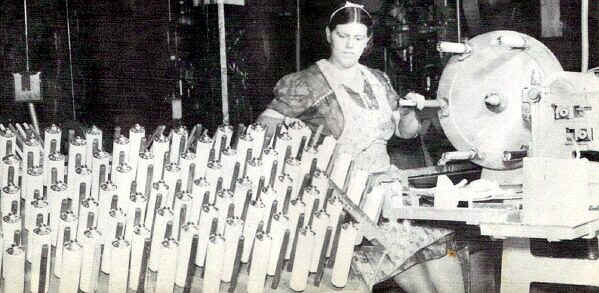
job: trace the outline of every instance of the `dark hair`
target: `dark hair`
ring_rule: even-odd
[[[343,24],[354,23],[359,23],[364,24],[367,28],[367,32],[368,36],[371,36],[373,31],[373,21],[371,16],[363,7],[353,6],[347,6],[347,2],[346,4],[334,10],[329,19],[328,27],[330,31],[333,31],[337,25]]]

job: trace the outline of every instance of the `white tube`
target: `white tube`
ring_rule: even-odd
[[[198,140],[196,144],[196,171],[194,175],[194,179],[198,179],[200,177],[204,177],[206,173],[206,168],[208,163],[210,151],[214,142],[210,137],[202,135]]]
[[[56,234],[58,230],[58,224],[60,216],[60,210],[63,199],[66,199],[68,196],[67,189],[67,185],[60,181],[58,183],[50,185],[47,191],[47,197],[49,202],[50,216],[49,214],[50,222],[50,227],[52,231],[52,245],[56,245]]]
[[[286,159],[287,150],[288,146],[291,146],[292,142],[292,138],[290,137],[288,133],[282,133],[277,136],[275,150],[278,154],[277,159],[276,159],[278,163],[277,168],[277,173],[278,175],[282,175],[283,166]]]
[[[266,210],[263,215],[263,222],[266,224],[271,216],[270,211],[271,211],[274,200],[277,198],[278,194],[271,188],[264,188],[261,193],[261,197],[260,197],[265,206]],[[281,202],[283,201],[277,202],[277,207],[275,211],[275,213],[281,209],[283,202]]]
[[[136,212],[139,211],[140,214],[139,223],[144,223],[144,216],[146,212],[147,201],[148,201],[146,197],[141,193],[133,193],[129,199],[129,209],[126,213],[125,234],[124,239],[131,242],[131,241],[135,227],[138,223],[135,223]]]
[[[241,218],[244,206],[246,205],[247,193],[251,188],[251,181],[246,177],[238,179],[236,185],[233,198],[233,202],[235,207],[234,212],[235,217]]]
[[[298,120],[291,123],[288,127],[288,133],[292,140],[291,142],[292,150],[291,155],[294,159],[296,157],[299,151],[301,141],[303,137],[309,138],[311,133],[310,129],[302,122]]]
[[[222,137],[225,137],[225,145],[221,148],[223,149],[227,149],[225,148],[230,147],[231,140],[233,132],[233,127],[229,125],[220,125],[217,129],[215,133],[213,138],[214,144],[213,148],[215,151],[215,160],[219,160],[220,156],[221,144]]]
[[[86,198],[88,199],[83,200],[81,204],[80,211],[78,219],[78,226],[76,239],[83,239],[84,232],[88,229],[87,225],[86,225],[89,214],[92,213],[97,216],[99,204],[91,197]],[[96,222],[97,217],[94,216],[94,223],[92,223],[93,227],[97,227],[97,220]]]
[[[181,186],[181,190],[191,192],[188,188],[189,184],[193,182],[197,168],[195,165],[195,154],[190,152],[186,152],[181,154],[179,163],[181,171],[180,172]],[[192,174],[190,169],[193,169],[193,174]]]
[[[128,209],[129,200],[128,199],[131,193],[131,185],[135,177],[131,167],[127,163],[119,165],[115,169],[113,164],[113,170],[112,177],[117,188],[118,202],[118,207],[123,209],[125,211],[129,210]]]
[[[264,148],[265,140],[266,128],[264,125],[257,123],[252,123],[247,129],[247,134],[249,134],[253,139],[253,151],[252,153],[254,158],[256,158],[260,156]]]
[[[310,173],[313,160],[318,158],[318,150],[312,147],[307,147],[303,152],[300,165],[301,165],[300,169],[301,167],[300,175],[303,176]]]
[[[585,73],[588,71],[589,53],[589,45],[588,24],[588,20],[589,0],[582,0],[581,5],[581,72]]]
[[[310,267],[310,272],[316,273],[320,259],[320,253],[323,249],[325,234],[329,225],[330,221],[329,215],[323,210],[320,210],[313,215],[313,220],[312,225],[315,235],[313,244],[311,264]]]
[[[254,156],[255,150],[253,150],[254,140],[250,135],[241,135],[238,139],[236,153],[237,151],[237,160],[240,164],[240,174],[243,174],[245,170],[245,165],[246,160],[250,159]],[[247,157],[247,153],[249,149],[252,149],[252,157],[248,158]]]
[[[57,177],[57,181],[65,181],[65,158],[66,158],[63,154],[57,153],[50,153],[44,163],[44,178],[45,176],[44,185],[49,186],[53,184],[52,179],[52,170],[56,170]]]
[[[43,168],[36,166],[35,167],[27,169],[25,173],[22,177],[22,183],[21,181],[22,191],[21,196],[25,199],[26,209],[30,203],[35,200],[34,198],[34,194],[37,190],[41,196],[43,189],[43,179],[44,181],[43,172]]]
[[[117,230],[118,223],[125,223],[126,217],[125,213],[120,209],[112,209],[109,213],[109,219],[105,231],[102,231],[104,236],[104,250],[102,256],[101,270],[107,274],[111,274],[113,256],[112,258],[113,243]]]
[[[16,186],[18,186],[19,179],[22,161],[15,155],[8,155],[2,159],[2,163],[0,165],[0,180],[1,186],[5,186],[9,185],[9,170],[13,169],[12,170],[12,174],[13,178],[11,183]]]
[[[94,293],[97,287],[98,277],[100,271],[101,251],[101,246],[103,242],[102,236],[95,228],[91,228],[84,231],[83,236],[80,241],[83,247],[80,282],[80,290],[86,293]]]
[[[169,140],[164,135],[160,135],[154,139],[152,146],[152,153],[154,157],[154,172],[153,181],[156,182],[162,179],[162,174],[165,162],[165,155],[169,150]]]
[[[185,126],[180,126],[176,128],[171,133],[171,137],[169,157],[169,162],[172,163],[178,164],[180,156],[184,151],[185,140],[187,139],[187,131]]]
[[[0,158],[4,158],[5,156],[14,154],[15,153],[16,139],[16,135],[9,129],[5,129],[5,131],[1,132],[0,133]],[[7,147],[8,145],[12,145],[10,152],[7,151]]]
[[[213,202],[215,197],[215,191],[219,177],[222,177],[222,166],[219,162],[215,161],[213,161],[208,163],[206,170],[206,179],[211,185],[214,189],[211,191],[210,198],[210,202]]]
[[[175,197],[174,207],[173,212],[174,212],[173,223],[173,230],[172,237],[179,240],[179,228],[189,221],[187,220],[191,217],[189,215],[193,212],[192,207],[192,203],[193,199],[190,193],[186,192],[178,192]]]
[[[292,200],[297,198],[298,195],[304,180],[303,181],[304,177],[301,173],[300,161],[299,161],[294,158],[290,158],[285,161],[284,173],[288,174],[293,180],[293,188],[291,198]]]
[[[329,216],[330,221],[328,226],[331,226],[334,234],[337,230],[338,220],[343,208],[342,204],[335,194],[329,198],[326,209],[326,212]],[[330,257],[332,250],[332,245],[329,245],[327,250],[326,257]],[[334,235],[330,238],[333,239]],[[332,244],[332,239],[331,242]]]
[[[65,244],[64,233],[65,229],[69,228],[71,239],[76,237],[75,236],[77,225],[77,217],[70,210],[62,213],[59,222],[59,229],[57,233],[56,252],[54,264],[54,273],[58,278],[62,278],[64,274],[64,266],[63,264],[64,260],[63,253]]]
[[[2,231],[5,236],[3,240],[3,247],[6,248],[10,247],[13,243],[12,235],[17,231],[21,231],[21,223],[22,221],[20,216],[11,213],[7,215],[2,218]]]
[[[154,158],[151,152],[147,151],[139,154],[138,157],[137,162],[136,185],[136,192],[144,193],[144,195],[150,195],[151,190],[146,191],[148,179],[152,185],[153,181],[154,183],[153,178],[156,178],[156,172],[153,168]],[[148,169],[152,165],[152,174],[149,174]],[[150,189],[153,186],[150,185]],[[151,175],[150,179],[148,177]]]
[[[320,197],[320,191],[315,188],[317,187],[311,186],[306,186],[304,189],[302,200],[305,204],[304,214],[306,215],[306,219],[308,219],[312,213],[312,212],[314,208],[314,201]],[[315,210],[318,211],[318,208]]]
[[[105,183],[109,179],[110,165],[110,160],[111,156],[108,152],[100,151],[94,153],[92,157],[92,173],[91,192],[91,196],[98,201],[101,184]],[[100,174],[103,170],[104,173],[101,179]]]
[[[311,262],[314,238],[314,232],[310,230],[306,228],[301,228],[298,234],[295,256],[293,260],[293,267],[289,283],[290,288],[296,291],[303,291],[306,289]]]
[[[29,168],[33,166],[41,166],[42,161],[41,160],[41,151],[42,151],[40,143],[34,138],[29,138],[24,141],[22,145],[23,158],[22,158],[25,163],[24,166],[25,168]]]
[[[218,217],[218,210],[212,205],[202,205],[202,211],[200,215],[198,238],[199,236],[198,244],[196,252],[195,265],[203,268],[206,258],[207,249],[209,241],[211,225],[213,219]]]
[[[141,142],[143,137],[145,137],[145,128],[142,126],[136,123],[133,127],[129,129],[129,152],[130,156],[128,161],[129,165],[137,169],[138,164],[137,164],[141,147]]]
[[[257,229],[264,215],[267,211],[262,201],[258,200],[250,203],[248,207],[243,234],[245,240],[241,260],[242,263],[248,263],[249,259],[251,253],[255,235],[256,235]]]
[[[237,162],[237,152],[233,149],[227,148],[222,152],[220,160],[222,166],[223,185],[226,189],[230,187],[234,169]]]
[[[107,181],[100,186],[98,214],[98,230],[103,234],[107,234],[107,230],[108,223],[110,218],[109,213],[111,209],[111,204],[113,197],[116,193],[117,188],[115,184],[112,183],[112,181]],[[60,205],[57,206],[60,207]]]
[[[79,214],[79,211],[81,202],[91,194],[92,170],[88,168],[85,165],[75,169],[75,173],[69,179],[70,194],[72,195],[74,200],[73,205],[74,210],[75,214]]]
[[[262,158],[262,172],[261,176],[264,176],[265,180],[266,183],[270,182],[270,177],[271,179],[273,165],[276,160],[277,160],[278,156],[279,155],[277,151],[271,148],[267,148],[263,151]],[[276,172],[275,172],[274,176],[278,176]]]
[[[151,238],[151,231],[144,226],[137,225],[139,226],[135,226],[132,238],[131,245],[131,259],[130,268],[129,275],[130,273],[129,289],[137,292],[139,283],[138,281],[142,272],[142,264],[144,253],[145,244],[146,240]]]
[[[252,197],[252,200],[255,200],[257,195],[257,191],[260,179],[260,177],[262,173],[262,162],[259,158],[254,158],[247,162],[247,164],[246,169],[247,167],[246,176],[248,177],[252,184],[252,190],[254,190]]]
[[[112,242],[111,253],[111,273],[109,277],[109,293],[127,293],[127,285],[129,273],[129,266],[131,251],[131,247],[128,241],[119,239]]]
[[[202,292],[207,293],[218,293],[220,290],[220,285],[223,261],[223,255],[225,246],[224,244],[225,240],[222,236],[218,235],[211,235],[208,242],[206,263],[203,283]]]
[[[232,204],[234,195],[229,189],[225,189],[220,191],[217,195],[215,206],[218,211],[218,217],[217,234],[223,235],[225,232],[226,220],[228,216],[228,212],[230,204]]]
[[[158,209],[166,206],[164,200],[167,195],[166,195],[169,191],[169,186],[163,181],[159,181],[152,184],[152,188],[150,194],[150,196],[147,207],[147,211],[145,219],[145,225],[151,229],[154,222],[155,214]],[[160,206],[157,205],[157,200],[160,194],[161,199]]]
[[[226,221],[225,236],[224,234],[225,242],[225,246],[223,258],[223,265],[221,279],[224,282],[229,282],[232,280],[235,261],[240,236],[241,236],[244,224],[243,220],[237,218],[229,217]]]
[[[314,173],[312,177],[312,185],[316,187],[316,188],[319,192],[318,198],[319,200],[319,204],[318,208],[319,210],[323,208],[326,194],[329,188],[329,180],[324,171],[317,169]]]
[[[295,180],[288,174],[284,174],[280,176],[279,175],[275,182],[275,189],[278,193],[278,196],[277,200],[281,203],[281,207],[282,205],[284,203],[287,190],[290,186],[293,190],[294,182]],[[290,199],[291,201],[291,196]]]
[[[117,168],[122,164],[129,165],[128,163],[130,154],[129,153],[129,139],[122,135],[117,138],[113,140],[112,159],[112,167],[111,174],[115,174]]]
[[[29,243],[30,251],[29,255],[31,265],[30,278],[30,284],[31,292],[39,292],[40,274],[42,263],[42,249],[45,244],[50,250],[51,241],[50,242],[51,233],[50,228],[45,225],[41,225],[33,230],[33,232],[29,234],[31,238]],[[45,285],[44,292],[48,292],[49,277],[50,269],[50,253],[48,249],[48,255],[45,266],[46,270],[45,277]]]
[[[286,254],[285,259],[290,259],[292,249],[293,245],[291,245],[294,241],[297,227],[300,216],[305,210],[305,205],[302,201],[296,200],[292,200],[289,206],[288,212],[286,216],[289,218],[289,228],[290,232],[289,243]],[[307,222],[307,217],[305,217],[305,222]]]
[[[77,293],[79,288],[80,274],[82,255],[83,250],[81,245],[76,241],[70,241],[65,244],[63,250],[63,273],[60,282],[59,288],[59,292],[64,293]]]
[[[351,262],[353,255],[354,247],[353,242],[358,233],[358,224],[346,223],[342,227],[339,238],[335,261],[331,275],[331,282],[334,286],[339,288],[344,287],[347,283]]]
[[[177,255],[179,244],[176,240],[171,238],[163,240],[159,249],[160,258],[158,268],[157,278],[156,285],[156,292],[173,292],[177,267],[177,259],[179,256]]]
[[[437,50],[440,52],[447,53],[462,54],[469,53],[472,51],[471,47],[464,43],[458,43],[442,41],[437,43]]]
[[[212,190],[211,185],[206,181],[205,177],[201,177],[194,181],[194,187],[192,190],[192,196],[193,200],[192,203],[192,207],[193,211],[197,211],[199,212],[194,212],[190,214],[189,219],[190,222],[199,223],[200,212],[202,209],[202,203],[204,196],[205,192]]]
[[[69,146],[68,155],[67,176],[73,176],[77,167],[76,165],[77,161],[80,165],[85,165],[86,153],[86,147],[87,143],[86,140],[80,137],[77,137],[70,141]],[[69,183],[71,182],[66,181]]]
[[[2,195],[0,198],[1,215],[7,215],[11,213],[12,204],[14,201],[17,205],[17,209],[16,207],[17,214],[20,214],[21,190],[17,185],[11,183],[2,189]]]
[[[44,130],[44,151],[46,155],[46,159],[51,153],[56,153],[60,152],[61,144],[61,129],[54,124]],[[3,157],[7,154],[2,154],[0,153]]]
[[[174,214],[171,208],[167,207],[163,207],[158,210],[155,216],[155,222],[153,231],[153,235],[151,243],[150,255],[148,263],[148,268],[153,271],[157,271],[159,267],[160,255],[159,251],[167,228],[167,223],[173,220]]]
[[[3,263],[4,285],[4,289],[3,293],[24,293],[25,271],[25,252],[23,248],[19,246],[12,246],[5,250],[4,249]]]
[[[271,250],[270,250],[268,258],[269,259],[268,264],[267,275],[274,276],[276,272],[276,268],[279,258],[281,248],[284,236],[285,230],[289,228],[290,223],[288,218],[281,214],[275,214],[272,219],[271,226],[270,234],[272,238]]]
[[[165,165],[163,179],[166,185],[170,186],[169,187],[167,194],[163,197],[164,205],[173,208],[174,201],[176,192],[180,190],[176,189],[178,180],[181,178],[181,169],[178,164],[172,163],[168,163],[170,164]],[[181,191],[183,188],[181,185]]]
[[[260,293],[264,292],[265,282],[266,275],[268,266],[268,258],[271,250],[272,238],[268,235],[261,232],[258,232],[255,237],[254,246],[250,269],[248,277],[247,286],[247,293]]]
[[[321,170],[327,170],[327,167],[330,161],[334,151],[336,144],[336,140],[331,136],[326,136],[323,141],[323,143],[318,146],[317,168]]]
[[[185,287],[186,282],[190,264],[191,251],[193,242],[194,236],[199,234],[199,230],[198,226],[194,223],[188,223],[183,226],[181,230],[181,234],[179,244],[176,261],[176,273],[174,282],[177,286],[181,287]],[[226,254],[223,256],[226,257]]]
[[[93,168],[93,156],[96,151],[103,149],[103,145],[102,140],[103,135],[102,130],[92,124],[92,127],[86,130],[85,134],[85,138],[88,143],[86,149],[86,164],[91,168]],[[96,149],[93,148],[96,147]]]

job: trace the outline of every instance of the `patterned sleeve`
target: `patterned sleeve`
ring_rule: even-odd
[[[297,73],[293,73],[285,76],[279,80],[274,88],[274,93],[275,97],[268,107],[286,116],[295,118],[305,112],[308,108],[314,104],[314,99],[313,94],[308,86],[306,77],[304,75],[302,71]]]
[[[387,94],[387,98],[392,109],[394,111],[398,109],[398,102],[400,98],[400,96],[397,92],[393,87],[389,78],[387,74],[382,71],[374,69],[375,73],[375,75],[383,85],[385,88]]]

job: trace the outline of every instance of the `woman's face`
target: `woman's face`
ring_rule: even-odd
[[[327,40],[329,42],[331,49],[331,55],[329,60],[335,65],[347,69],[352,67],[357,64],[362,54],[368,43],[369,39],[366,25],[355,22],[337,25],[333,31],[330,31],[328,26],[326,30]]]

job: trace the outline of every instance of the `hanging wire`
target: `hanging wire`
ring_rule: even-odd
[[[73,69],[72,56],[72,51],[71,36],[70,27],[69,4],[68,0],[65,0],[66,4],[66,11],[67,33],[69,57],[70,77],[71,88],[72,104],[72,106],[73,120],[76,121],[75,98],[74,87]]]
[[[24,16],[25,28],[25,32],[26,58],[26,72],[29,72],[29,66],[30,66],[29,62],[29,58],[28,39],[28,27],[27,8],[27,0],[24,0]]]

